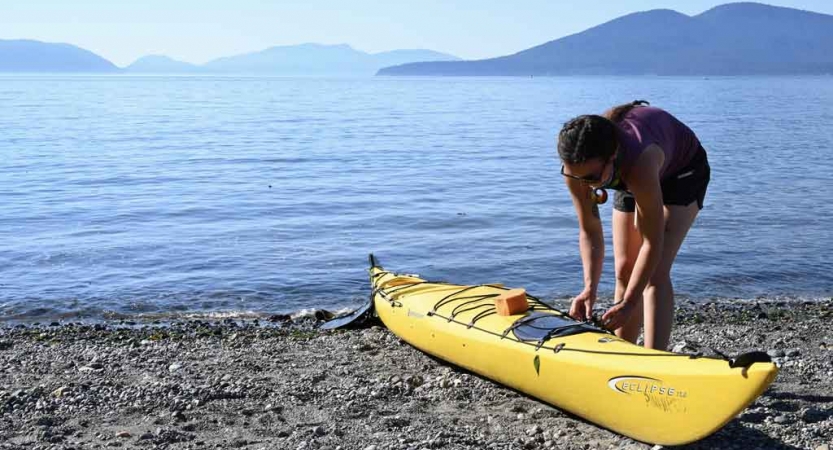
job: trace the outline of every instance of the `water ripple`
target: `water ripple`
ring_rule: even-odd
[[[254,316],[320,307],[337,309],[359,304],[366,296],[366,253],[375,252],[388,267],[462,283],[503,282],[548,298],[567,298],[582,288],[575,215],[555,161],[555,135],[563,122],[578,114],[603,111],[613,103],[644,97],[674,113],[694,128],[708,150],[714,173],[704,209],[682,248],[673,274],[679,294],[693,299],[774,297],[825,299],[833,295],[833,277],[828,270],[833,206],[820,197],[833,172],[829,149],[833,147],[833,81],[829,78],[652,78],[304,79],[300,78],[15,76],[3,77],[0,152],[0,319]],[[603,207],[607,254],[601,293],[608,296],[613,289],[609,205]]]

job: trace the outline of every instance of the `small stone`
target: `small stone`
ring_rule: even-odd
[[[816,447],[815,450],[830,450],[830,448],[828,444],[823,444]]]
[[[132,435],[127,431],[120,431],[122,432],[118,432],[116,435],[117,438],[126,439],[132,437]]]
[[[826,413],[820,410],[812,408],[810,408],[801,412],[801,419],[806,423],[815,423],[824,421],[827,417]]]
[[[67,394],[70,390],[71,389],[67,386],[63,386],[51,392],[51,396],[59,398],[62,397]]]
[[[418,375],[413,375],[413,376],[406,377],[405,382],[412,387],[418,387],[425,383],[422,377]]]
[[[664,447],[661,445],[654,445],[652,448],[652,450],[662,450]]]
[[[534,426],[526,430],[526,434],[529,436],[534,436],[541,433],[542,431],[541,427],[537,425]]]
[[[321,437],[325,435],[326,433],[325,429],[321,426],[318,426],[313,429],[313,434],[317,437]]]
[[[799,349],[790,349],[785,352],[786,356],[791,357],[796,357],[800,356],[801,353]]]
[[[778,424],[786,424],[791,423],[791,421],[787,416],[783,415],[779,415],[773,419],[774,422]]]
[[[147,440],[152,440],[154,436],[150,433],[148,432],[146,432],[139,436],[138,440],[142,441]]]
[[[52,417],[48,416],[44,416],[39,418],[36,422],[36,425],[46,427],[50,427],[54,425],[55,425],[55,421]]]
[[[169,364],[168,371],[171,372],[171,373],[179,371],[182,367],[183,366],[179,363],[175,363],[170,365]]]
[[[364,450],[377,450],[377,446],[375,445],[370,445],[366,447],[365,446]]]
[[[677,353],[682,353],[688,348],[688,344],[685,340],[674,345],[673,349],[672,347],[672,352]]]
[[[775,358],[780,358],[786,356],[785,352],[783,350],[777,349],[774,349],[767,351],[767,353],[770,357]]]

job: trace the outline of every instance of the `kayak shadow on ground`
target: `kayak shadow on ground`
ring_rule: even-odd
[[[764,394],[764,396],[779,400],[798,400],[811,403],[818,403],[825,404],[833,402],[833,396],[809,394],[800,394],[789,392],[770,391]]]
[[[725,448],[728,443],[735,444],[742,444],[744,448],[765,448],[769,450],[801,450],[801,447],[794,446],[783,442],[755,429],[745,426],[744,422],[757,422],[757,418],[751,417],[747,419],[736,417],[725,426],[706,438],[689,444],[673,447],[674,449],[687,450],[712,450],[718,448]],[[427,353],[419,351],[440,365],[450,368],[456,372],[463,373],[473,376],[502,388],[510,390],[540,405],[557,411],[567,417],[611,433],[618,436],[622,435],[574,414],[544,402],[523,392],[501,384],[461,367],[456,366]],[[759,417],[760,421],[764,421],[764,417]]]
[[[728,442],[734,445],[741,445],[745,448],[764,448],[774,450],[798,450],[802,448],[785,443],[766,434],[758,430],[745,426],[743,419],[735,418],[722,428],[713,434],[699,441],[679,447],[673,447],[676,449],[695,450],[706,449],[725,448]]]

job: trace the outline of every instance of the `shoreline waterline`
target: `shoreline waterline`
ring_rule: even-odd
[[[288,317],[296,319],[319,315],[330,317],[343,315],[363,305],[365,301],[354,300],[339,303],[347,306],[331,307],[327,306],[302,308],[293,310],[238,310],[230,309],[208,310],[141,312],[93,311],[87,310],[83,311],[44,312],[32,315],[20,314],[0,315],[0,327],[6,326],[42,324],[84,324],[130,322],[143,323],[168,323],[180,321],[221,321],[227,319],[237,321],[266,321],[275,317]],[[693,307],[714,304],[723,305],[727,307],[745,307],[757,305],[765,307],[778,307],[805,304],[820,304],[833,302],[833,293],[829,296],[808,297],[804,296],[765,296],[754,298],[716,298],[698,299],[682,296],[675,299],[677,306]],[[571,297],[559,297],[552,299],[544,299],[545,302],[561,310],[569,310]],[[612,300],[601,296],[595,308],[609,307]]]

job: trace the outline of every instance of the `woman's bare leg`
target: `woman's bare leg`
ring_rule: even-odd
[[[644,301],[645,347],[666,350],[668,346],[674,318],[674,291],[670,276],[672,265],[681,246],[699,211],[698,204],[695,202],[687,206],[666,205],[664,209],[665,221],[665,231],[663,243],[662,257],[650,281],[643,294]]]
[[[635,213],[628,213],[620,211],[614,209],[612,219],[613,239],[616,283],[614,300],[620,301],[624,296],[633,267],[642,244],[642,238],[635,225]],[[638,312],[633,315],[626,325],[616,331],[616,335],[635,344],[638,339],[643,320],[642,309],[638,308]]]

